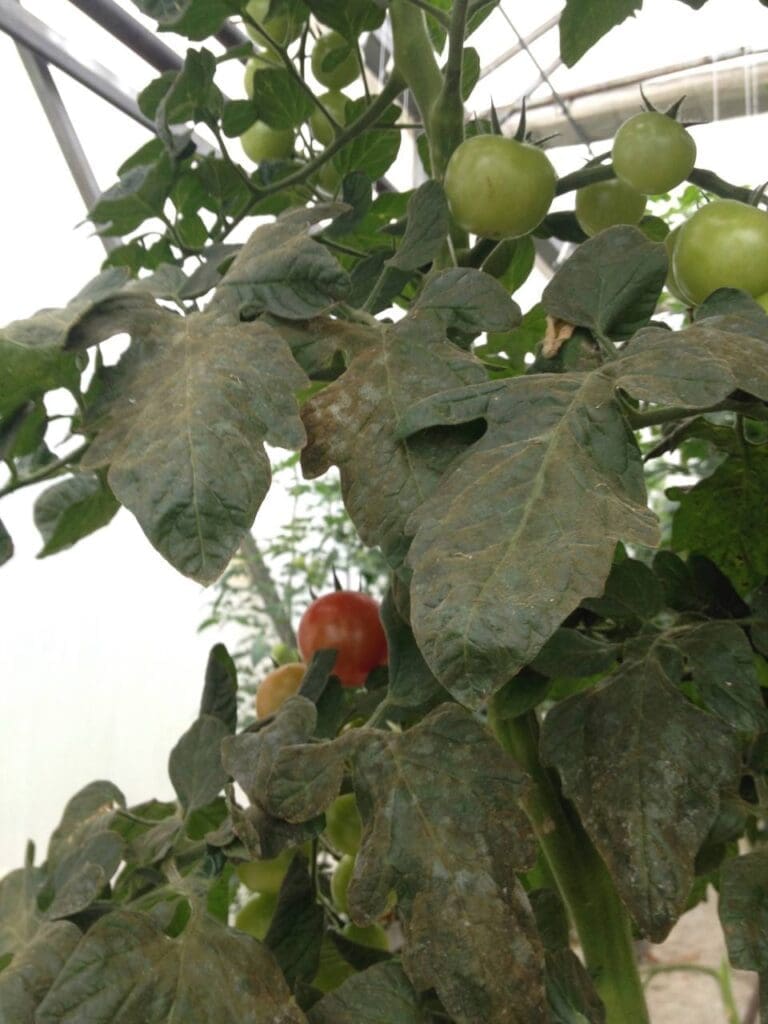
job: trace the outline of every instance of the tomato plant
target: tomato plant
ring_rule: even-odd
[[[731,964],[768,979],[765,799],[768,776],[768,448],[768,333],[761,307],[768,292],[768,214],[759,189],[726,181],[718,167],[689,170],[690,186],[663,206],[611,176],[642,136],[621,130],[614,151],[617,166],[560,148],[561,178],[539,147],[495,134],[502,117],[474,118],[486,103],[471,35],[499,13],[494,3],[342,0],[135,1],[162,29],[187,37],[182,67],[166,69],[138,98],[157,135],[128,158],[88,216],[110,247],[102,271],[68,303],[0,328],[0,497],[31,495],[45,557],[84,544],[124,506],[162,557],[197,588],[223,577],[250,602],[247,615],[214,599],[206,628],[238,627],[232,654],[218,642],[208,656],[197,713],[167,758],[172,798],[133,804],[101,774],[72,797],[46,847],[0,881],[0,1007],[12,1024],[91,1020],[146,1024],[147,1014],[197,1024],[358,1022],[376,1014],[426,1024],[650,1024],[644,989],[652,972],[634,940],[663,941],[681,916],[715,890]],[[561,57],[569,68],[620,15],[619,6],[567,0],[560,18]],[[295,468],[279,550],[250,532],[273,481],[272,460]],[[307,74],[316,40],[319,80],[380,47],[351,99]],[[676,164],[659,142],[629,173]],[[314,597],[331,564],[346,574],[346,590]],[[226,14],[241,16],[263,48],[255,55]],[[11,529],[0,523],[0,564],[14,557]],[[242,64],[251,100],[228,97]],[[263,679],[254,721],[248,676]],[[416,153],[426,174],[417,186],[409,172]],[[666,305],[665,280],[686,306]],[[258,166],[239,163],[238,137]],[[548,282],[533,298],[535,265]],[[160,728],[150,707],[141,728]],[[243,908],[241,881],[256,893]]]
[[[263,718],[277,711],[287,698],[298,692],[306,671],[306,664],[297,662],[289,662],[274,669],[265,676],[259,684],[256,695],[255,704],[256,713],[259,718]]]
[[[308,662],[316,651],[326,649],[337,650],[337,655],[333,670],[344,686],[350,687],[363,686],[370,672],[387,661],[387,641],[380,619],[378,605],[373,599],[361,593],[341,590],[323,596],[312,602],[301,618],[297,632],[298,645],[303,658]]]
[[[673,118],[656,111],[645,111],[631,117],[621,125],[614,138],[612,150],[612,164],[618,178],[636,191],[645,194],[655,194],[669,191],[686,179],[693,168],[696,157],[696,146],[692,137],[683,126]]]
[[[360,72],[355,50],[342,35],[334,31],[322,34],[317,40],[312,50],[311,61],[312,74],[321,85],[331,90],[340,90],[355,80]]]
[[[741,289],[756,297],[768,290],[768,212],[732,199],[719,199],[706,204],[693,214],[680,230],[673,257],[673,272],[680,287],[696,305],[718,288],[727,287]]]
[[[593,236],[610,227],[622,224],[634,225],[640,222],[646,207],[646,196],[619,179],[615,179],[585,186],[577,191],[575,205],[576,220],[587,235]]]
[[[445,175],[444,185],[452,215],[459,226],[472,233],[494,239],[525,235],[537,227],[547,213],[553,199],[556,181],[555,171],[545,153],[535,146],[497,135],[476,135],[460,144],[450,158]]]

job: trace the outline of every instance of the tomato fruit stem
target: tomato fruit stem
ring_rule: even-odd
[[[489,710],[489,723],[500,744],[530,777],[531,785],[523,805],[539,841],[540,847],[579,937],[588,969],[606,1009],[606,1024],[649,1024],[648,1012],[634,954],[630,919],[619,898],[606,867],[574,813],[562,797],[556,777],[544,767],[539,756],[539,725],[534,711],[513,719],[505,715],[503,692],[493,697]]]

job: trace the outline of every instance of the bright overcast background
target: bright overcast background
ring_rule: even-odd
[[[0,571],[0,875],[21,863],[27,837],[38,843],[38,859],[69,795],[94,778],[109,778],[123,789],[129,802],[173,794],[165,772],[168,751],[196,713],[208,648],[221,637],[195,631],[206,615],[209,596],[196,584],[179,576],[153,550],[128,512],[124,511],[107,527],[60,555],[36,560],[41,543],[32,521],[32,504],[38,490],[29,488],[2,500],[0,514],[15,542],[15,555]],[[763,61],[768,49],[768,10],[756,0],[712,0],[697,14],[675,0],[646,0],[642,13],[613,31],[572,69],[552,69],[551,84],[563,94],[648,72],[647,92],[654,97],[653,70],[750,51],[744,59],[696,70],[709,76],[716,115],[722,78],[734,66],[744,85],[743,116],[692,129],[700,151],[697,163],[736,183],[755,185],[768,179],[767,131],[768,89]],[[3,98],[3,150],[0,204],[4,260],[0,298],[0,324],[28,316],[40,307],[63,305],[98,271],[105,252],[84,220],[84,207],[12,41],[0,31],[0,87]],[[145,130],[54,68],[54,77],[101,189],[111,186],[121,161],[149,137]],[[137,91],[157,73],[64,0],[25,0],[24,7],[66,39],[74,55],[106,65],[129,91]],[[485,66],[559,11],[561,2],[506,0],[472,40]],[[492,99],[500,109],[531,89],[540,74],[530,55],[522,52],[480,81],[468,108],[482,114]],[[561,174],[578,168],[589,154],[584,146],[558,147],[554,139],[547,149]],[[557,32],[551,30],[530,47],[541,69],[551,69],[557,56]],[[284,510],[278,497],[258,515],[255,531],[272,529]],[[408,185],[413,168],[407,152],[394,173],[399,185]],[[224,90],[239,96],[240,73],[228,64]],[[536,300],[542,278],[517,297],[525,309]],[[166,41],[183,54],[185,41],[166,35]],[[552,95],[546,82],[533,95],[534,101]],[[16,0],[0,0],[0,8],[12,6]],[[694,103],[687,116],[699,119]],[[120,5],[136,14],[128,0]]]

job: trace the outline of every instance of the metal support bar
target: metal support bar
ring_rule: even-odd
[[[153,67],[161,72],[180,69],[183,63],[182,58],[152,32],[144,27],[139,22],[112,0],[70,0],[71,3]]]
[[[100,195],[101,191],[46,63],[23,45],[17,44],[19,54],[77,187],[87,210],[94,206]],[[100,236],[107,254],[120,244],[118,239]]]
[[[481,70],[480,79],[484,78],[521,52],[529,45],[558,25],[560,18],[559,12],[547,21],[543,23],[523,39],[490,62]]]
[[[8,33],[15,41],[33,52],[45,61],[57,67],[149,130],[155,132],[155,125],[141,111],[134,96],[121,85],[117,79],[106,67],[93,61],[83,62],[73,55],[66,40],[18,5],[14,0],[0,0],[0,29]]]

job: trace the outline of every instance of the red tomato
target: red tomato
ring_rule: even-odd
[[[333,671],[345,687],[356,687],[364,685],[367,676],[373,668],[387,663],[387,646],[386,637],[380,620],[378,604],[371,598],[358,592],[336,591],[316,599],[306,610],[299,623],[297,637],[302,658],[308,662],[317,650],[332,649],[338,651]]]

